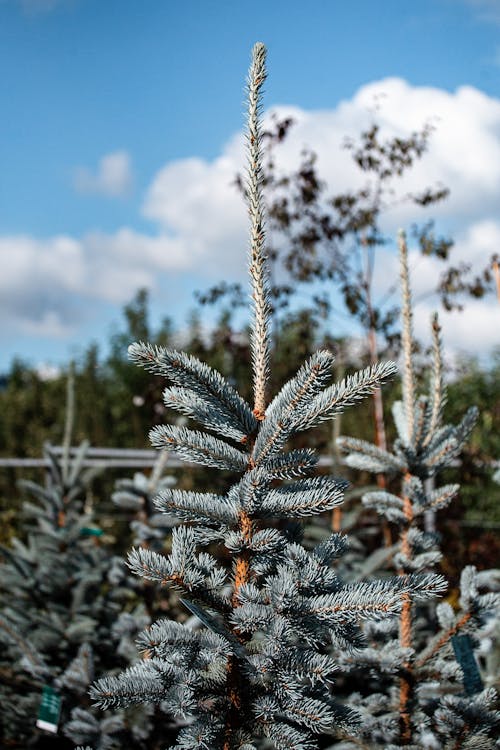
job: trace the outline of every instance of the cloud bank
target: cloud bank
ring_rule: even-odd
[[[247,218],[242,199],[234,185],[235,176],[244,167],[244,139],[241,132],[230,138],[219,156],[211,161],[191,157],[165,164],[153,177],[138,209],[138,221],[150,221],[150,233],[124,226],[110,234],[90,232],[80,237],[55,236],[44,239],[20,236],[0,237],[0,256],[4,272],[0,278],[0,313],[20,335],[35,331],[51,336],[76,335],[86,308],[100,304],[124,304],[140,286],[156,287],[161,279],[188,281],[193,273],[207,281],[244,279],[247,244]],[[288,106],[274,107],[274,113],[292,115],[296,123],[277,155],[278,168],[291,169],[297,166],[303,146],[310,146],[318,155],[318,170],[332,192],[358,187],[363,180],[342,144],[346,135],[356,135],[371,123],[374,97],[383,97],[376,117],[386,135],[406,135],[429,121],[436,126],[428,152],[399,187],[402,193],[441,183],[452,189],[450,199],[432,209],[432,215],[456,238],[454,261],[463,260],[483,268],[491,254],[500,250],[500,220],[497,213],[500,190],[500,101],[466,85],[451,93],[435,88],[413,86],[401,79],[390,78],[361,87],[350,100],[342,101],[332,110],[310,111]],[[498,343],[500,305],[492,298],[469,303],[465,313],[443,316],[447,344],[478,354]],[[119,196],[131,186],[130,157],[123,151],[104,156],[95,172],[82,169],[75,175],[75,186],[82,191]],[[439,264],[412,251],[413,279],[416,298],[423,297],[416,314],[417,333],[422,336],[435,301],[426,297],[440,270]],[[387,215],[385,230],[391,232],[426,217],[418,209],[400,204]],[[397,260],[390,251],[380,253],[375,284],[381,293],[397,274]]]

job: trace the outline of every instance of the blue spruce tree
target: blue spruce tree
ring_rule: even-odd
[[[484,688],[474,652],[484,628],[491,628],[491,618],[498,618],[500,599],[492,590],[498,582],[494,571],[478,572],[470,565],[462,572],[458,607],[444,601],[435,607],[421,606],[410,592],[404,593],[399,622],[367,623],[363,630],[370,647],[353,657],[341,657],[342,672],[350,675],[365,689],[352,695],[346,703],[361,710],[363,719],[358,737],[341,743],[340,750],[375,747],[447,750],[497,747],[500,714],[495,709],[497,694],[491,685]],[[349,466],[376,474],[383,473],[391,487],[399,486],[399,492],[369,491],[363,497],[363,503],[399,529],[399,539],[391,561],[401,577],[416,574],[436,575],[430,572],[442,559],[436,533],[425,532],[424,517],[446,507],[457,496],[459,485],[434,486],[435,476],[459,455],[475,424],[477,410],[472,406],[457,426],[443,423],[446,389],[443,377],[440,331],[437,315],[432,320],[433,348],[433,366],[429,394],[417,395],[413,362],[412,308],[406,239],[402,232],[399,237],[402,297],[403,396],[393,409],[398,438],[389,452],[362,440],[345,437],[338,439],[338,445],[347,455],[345,461]]]
[[[248,84],[248,174],[246,191],[251,227],[249,268],[252,288],[253,318],[251,332],[254,404],[250,407],[221,375],[192,356],[140,343],[130,346],[131,360],[169,380],[164,395],[166,405],[197,421],[203,430],[169,425],[155,427],[149,436],[157,449],[173,451],[187,461],[240,475],[225,495],[168,489],[161,492],[155,501],[159,511],[174,514],[183,522],[173,530],[169,556],[141,547],[130,552],[129,565],[136,574],[180,590],[186,607],[204,626],[197,631],[169,620],[160,620],[144,631],[138,642],[145,658],[118,676],[102,679],[91,689],[94,700],[103,708],[146,702],[161,703],[164,709],[185,721],[174,747],[186,750],[254,750],[265,741],[278,750],[313,750],[320,734],[356,724],[356,713],[337,704],[330,691],[339,663],[327,652],[332,644],[341,651],[361,646],[360,620],[380,621],[399,613],[403,597],[426,598],[442,588],[440,579],[409,574],[392,580],[343,584],[330,564],[345,551],[346,538],[336,533],[309,552],[300,544],[300,533],[278,527],[281,520],[296,520],[332,509],[342,501],[345,482],[334,477],[314,475],[317,459],[312,449],[287,449],[291,437],[328,420],[374,391],[396,371],[392,363],[373,366],[329,386],[333,356],[328,350],[315,353],[269,403],[267,391],[270,368],[270,308],[264,242],[264,220],[261,189],[261,92],[266,77],[264,45],[254,46]]]
[[[141,472],[136,472],[132,478],[117,479],[111,501],[121,510],[132,515],[130,522],[130,527],[133,537],[133,544],[155,549],[162,549],[165,532],[178,523],[178,519],[173,516],[169,517],[157,511],[153,502],[157,494],[175,485],[176,481],[174,476],[165,472],[169,454],[163,451],[156,459],[150,477]]]
[[[143,748],[150,731],[150,708],[144,707],[98,716],[88,698],[89,685],[101,674],[123,668],[132,662],[131,654],[120,649],[125,625],[135,597],[123,573],[124,563],[99,541],[100,529],[96,527],[91,513],[85,509],[85,496],[96,469],[84,467],[88,446],[84,442],[72,456],[73,389],[71,376],[68,382],[68,408],[62,456],[47,444],[43,453],[49,463],[45,487],[29,481],[22,483],[31,500],[24,504],[23,539],[14,538],[11,547],[0,547],[0,747],[68,749],[78,742],[92,742],[96,750],[109,750],[124,743],[132,750]],[[135,630],[141,630],[148,621],[143,619]]]

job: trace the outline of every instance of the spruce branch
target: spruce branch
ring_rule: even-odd
[[[133,548],[128,556],[128,565],[132,572],[163,585],[169,584],[186,594],[190,595],[211,606],[215,606],[224,610],[227,606],[225,599],[221,592],[227,578],[226,571],[216,563],[215,559],[205,553],[195,554],[197,536],[193,529],[186,527],[180,527],[173,530],[172,537],[172,552],[168,557],[146,548]]]
[[[318,351],[301,367],[295,377],[288,381],[267,408],[266,417],[257,437],[252,454],[253,461],[257,465],[279,451],[293,432],[304,408],[309,404],[310,400],[320,392],[330,378],[333,356],[329,351]]]
[[[336,414],[341,413],[346,408],[358,403],[392,377],[397,371],[397,366],[391,361],[370,366],[343,379],[340,383],[332,385],[313,398],[309,405],[305,407],[295,426],[296,431],[305,430],[318,425],[327,420],[334,418]]]
[[[375,473],[380,472],[391,472],[398,473],[407,471],[407,466],[406,461],[402,458],[382,449],[377,446],[360,439],[343,436],[337,439],[337,444],[340,450],[348,454],[345,460],[346,464],[354,468],[371,471]]]
[[[198,649],[205,649],[211,653],[212,657],[222,659],[233,654],[235,647],[238,648],[238,643],[235,639],[231,639],[231,634],[219,627],[220,633],[213,630],[214,625],[211,621],[211,629],[200,630],[195,632],[179,623],[167,620],[159,620],[153,624],[139,635],[137,642],[139,650],[151,656],[161,658],[170,658],[173,650],[182,651],[188,648],[193,648],[195,644]],[[199,607],[190,602],[185,602],[190,609],[195,611],[198,616],[204,617]]]
[[[325,477],[321,476],[303,480],[272,490],[266,494],[258,510],[275,517],[298,517],[309,516],[330,510],[343,501],[344,490],[347,486],[346,482],[336,480],[332,477]]]
[[[431,325],[433,348],[433,362],[431,388],[431,405],[430,416],[427,434],[422,442],[424,447],[428,444],[439,427],[441,422],[443,409],[446,402],[446,393],[443,381],[442,346],[441,337],[441,328],[439,322],[438,314],[436,312],[432,318]]]
[[[89,694],[96,707],[103,709],[111,707],[124,707],[147,700],[154,703],[160,702],[165,695],[166,690],[174,684],[178,675],[174,667],[167,667],[164,662],[156,659],[144,661],[139,664],[133,665],[116,677],[109,677],[103,678],[90,688]]]
[[[184,388],[188,388],[201,397],[209,401],[216,400],[222,410],[230,412],[233,417],[239,423],[244,434],[250,434],[255,430],[256,421],[249,406],[243,399],[218,371],[190,355],[185,353],[140,342],[129,345],[128,352],[131,360],[151,372],[165,377],[175,385]]]
[[[311,598],[308,603],[308,613],[316,616],[321,620],[333,625],[347,618],[354,620],[367,618],[375,620],[399,612],[401,605],[401,591],[394,588],[390,582],[377,581],[359,582],[351,586],[346,585],[337,593],[321,595]]]
[[[266,49],[262,43],[256,43],[253,49],[247,88],[248,104],[247,139],[248,159],[246,191],[250,221],[250,260],[249,269],[251,280],[254,317],[251,333],[251,343],[253,370],[254,396],[254,413],[257,419],[263,419],[266,407],[266,394],[270,364],[270,308],[268,275],[264,245],[265,241],[263,200],[262,191],[262,140],[261,127],[262,89],[266,76]]]
[[[16,644],[19,649],[32,666],[34,672],[41,676],[48,674],[49,671],[41,656],[29,641],[21,636],[16,630],[16,628],[3,617],[0,617],[0,627],[7,635],[10,640]]]
[[[455,484],[453,485],[444,485],[428,493],[426,497],[426,501],[424,504],[424,509],[435,510],[441,509],[447,506],[452,500],[456,498],[460,489],[460,485]]]
[[[152,444],[157,448],[171,450],[184,460],[207,466],[235,471],[244,470],[248,463],[248,456],[232,446],[208,434],[172,425],[159,425],[151,429],[149,436]]]
[[[427,662],[437,655],[440,650],[449,643],[451,638],[458,633],[461,629],[465,627],[472,617],[471,612],[465,612],[459,620],[451,627],[437,637],[436,640],[431,643],[428,648],[423,651],[419,659],[415,662],[415,667],[420,670]]]
[[[177,411],[195,420],[208,429],[218,433],[224,437],[237,441],[244,444],[248,438],[247,433],[242,429],[241,422],[227,409],[223,408],[218,399],[200,396],[190,389],[173,386],[164,390],[163,399],[166,407]]]
[[[478,411],[476,407],[470,407],[459,424],[454,427],[447,427],[437,432],[421,455],[422,475],[433,476],[439,469],[448,464],[454,458],[459,455],[460,451],[467,441],[476,423],[478,416]]]
[[[290,451],[273,457],[267,461],[263,461],[259,468],[254,470],[252,477],[260,477],[260,483],[266,477],[270,479],[292,479],[302,476],[311,474],[318,463],[318,458],[314,449],[305,448]]]
[[[154,500],[155,507],[161,512],[167,513],[172,512],[180,519],[191,522],[208,523],[216,523],[229,525],[237,523],[240,508],[233,499],[211,493],[202,493],[187,491],[167,489],[160,492]]]

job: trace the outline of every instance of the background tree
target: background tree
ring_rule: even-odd
[[[135,712],[133,717],[117,712],[103,720],[91,711],[87,692],[90,684],[97,675],[130,664],[130,656],[120,648],[126,624],[129,638],[149,621],[133,614],[133,593],[124,576],[124,563],[99,541],[102,531],[94,523],[86,503],[86,490],[96,471],[83,468],[87,446],[84,442],[73,457],[71,447],[73,401],[71,381],[68,388],[68,411],[62,455],[58,456],[50,446],[46,446],[45,453],[49,463],[46,486],[25,481],[24,488],[31,498],[24,505],[23,521],[25,541],[15,537],[10,547],[0,549],[0,645],[0,697],[2,708],[0,726],[1,746],[41,748],[71,748],[71,741],[92,741],[96,750],[108,750],[122,741],[132,748],[144,748],[151,729],[148,710]],[[43,694],[49,704],[60,705],[52,717],[39,712]]]
[[[431,747],[447,750],[470,747],[494,748],[500,721],[500,714],[495,710],[497,695],[492,687],[484,688],[474,653],[485,625],[500,614],[500,597],[490,591],[498,586],[498,570],[479,574],[470,565],[461,573],[460,600],[454,610],[450,603],[440,603],[434,613],[429,607],[418,607],[410,594],[404,594],[398,630],[391,626],[380,629],[368,626],[366,633],[371,648],[357,657],[344,659],[345,672],[358,674],[356,693],[347,700],[349,705],[363,706],[364,718],[361,734],[366,747]],[[470,406],[456,426],[443,423],[443,407],[446,400],[439,325],[436,316],[433,321],[434,363],[428,394],[418,395],[413,362],[412,302],[409,282],[406,238],[400,235],[402,293],[403,399],[394,404],[393,410],[398,436],[389,452],[367,442],[345,437],[339,440],[350,466],[373,472],[386,472],[392,491],[367,492],[362,502],[398,528],[398,542],[390,562],[400,575],[429,572],[443,558],[436,544],[436,534],[426,532],[421,522],[426,511],[445,509],[458,493],[459,485],[430,486],[430,482],[458,457],[471,432],[477,416],[477,409]],[[364,684],[359,678],[369,667],[376,678]],[[358,742],[346,740],[344,748],[356,748]],[[398,687],[388,679],[391,674]]]

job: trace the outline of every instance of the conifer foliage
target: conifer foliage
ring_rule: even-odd
[[[175,485],[176,481],[172,475],[165,473],[165,469],[168,457],[168,453],[162,453],[157,458],[150,476],[137,471],[132,478],[117,479],[112,497],[112,501],[118,508],[135,516],[130,522],[130,528],[133,535],[134,544],[156,549],[162,548],[166,529],[170,529],[178,520],[158,512],[154,505],[154,498],[159,492]]]
[[[470,565],[461,574],[459,601],[454,609],[448,601],[440,602],[435,610],[419,607],[411,592],[405,593],[398,623],[368,624],[364,630],[370,647],[353,658],[342,658],[342,670],[358,678],[369,670],[370,679],[364,686],[366,693],[351,695],[348,704],[361,708],[363,719],[360,729],[363,747],[403,747],[454,750],[461,748],[493,748],[500,728],[500,713],[494,709],[497,698],[494,688],[483,685],[474,652],[489,621],[499,613],[500,597],[489,589],[495,588],[495,571],[478,571]],[[402,296],[403,398],[394,405],[393,413],[398,437],[391,451],[385,451],[364,441],[346,437],[339,438],[339,446],[347,455],[345,461],[350,467],[385,475],[386,481],[401,486],[398,494],[387,491],[366,492],[362,503],[398,527],[399,537],[393,561],[400,576],[418,573],[437,576],[429,571],[442,560],[436,535],[422,528],[425,514],[446,508],[459,492],[459,485],[433,486],[436,475],[456,458],[468,439],[477,417],[477,410],[472,406],[457,426],[442,423],[446,392],[443,376],[440,330],[437,315],[432,319],[433,365],[429,394],[419,395],[416,388],[413,361],[412,307],[408,268],[408,256],[405,235],[401,233],[399,239]],[[359,747],[359,739],[342,743],[342,749]]]
[[[290,438],[331,418],[372,392],[396,372],[393,363],[375,365],[331,386],[332,355],[327,351],[316,352],[269,403],[268,392],[270,365],[270,309],[264,239],[264,221],[261,188],[261,92],[266,77],[264,45],[254,46],[248,84],[248,169],[246,191],[251,226],[249,259],[253,313],[251,332],[254,404],[247,404],[220,374],[197,359],[183,353],[139,343],[130,347],[130,357],[139,365],[166,378],[165,404],[198,422],[201,430],[173,425],[156,426],[149,434],[157,449],[172,451],[187,461],[240,475],[224,495],[169,489],[161,491],[156,501],[158,511],[176,515],[183,522],[174,528],[168,557],[146,547],[132,550],[129,560],[132,571],[150,580],[180,589],[186,607],[204,626],[196,630],[168,620],[160,620],[144,631],[138,641],[145,658],[118,676],[102,679],[93,687],[92,696],[100,707],[117,707],[144,702],[161,703],[163,708],[185,722],[174,746],[186,750],[254,750],[266,737],[277,750],[311,750],[317,747],[317,736],[356,722],[355,712],[336,703],[330,689],[338,665],[327,649],[347,650],[361,644],[359,621],[383,621],[400,611],[402,597],[427,598],[442,589],[441,579],[410,574],[383,581],[343,584],[330,564],[343,553],[347,541],[336,533],[309,552],[301,544],[297,520],[332,509],[342,501],[344,482],[329,476],[314,476],[317,458],[312,449],[286,449]]]
[[[149,731],[149,710],[134,710],[133,720],[122,711],[98,717],[88,698],[88,687],[98,675],[126,667],[131,661],[120,647],[124,637],[123,628],[131,617],[123,610],[132,594],[123,573],[125,565],[98,541],[101,530],[95,526],[91,513],[85,507],[85,496],[95,470],[84,467],[88,444],[83,442],[73,457],[70,449],[73,392],[70,379],[68,386],[68,415],[62,457],[48,444],[44,452],[49,465],[45,487],[30,481],[22,483],[31,500],[24,504],[24,529],[27,540],[14,539],[11,547],[0,548],[0,593],[2,604],[0,611],[0,746],[24,748],[70,748],[77,742],[90,741],[96,750],[107,750],[125,741],[129,748],[140,748]],[[54,707],[59,706],[49,724],[39,712],[43,694]],[[134,636],[148,621],[143,619],[135,628]]]

